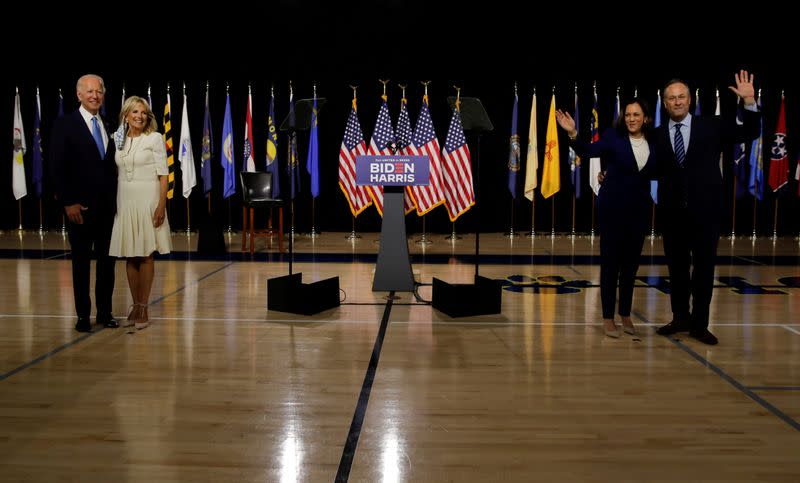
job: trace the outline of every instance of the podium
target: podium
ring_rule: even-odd
[[[396,155],[396,143],[390,141],[386,147],[393,155],[363,156],[356,156],[356,185],[383,185],[383,213],[379,251],[373,281],[373,291],[388,291],[413,292],[415,288],[408,249],[406,233],[404,205],[405,187],[411,185],[427,185],[429,181],[429,156]]]
[[[384,206],[379,251],[374,275],[372,291],[389,291],[414,292],[414,283],[407,241],[405,221],[404,204],[405,188],[401,186],[385,186],[384,191]]]
[[[288,275],[267,279],[267,309],[276,311],[307,315],[311,315],[340,305],[339,294],[339,277],[334,277],[307,284],[302,282],[302,273],[293,273],[293,233],[289,234],[289,271]],[[288,132],[292,135],[299,130],[306,130],[310,128],[314,99],[302,99],[295,102],[294,108],[282,123],[279,130]],[[325,102],[325,98],[317,98],[317,111]],[[290,209],[290,226],[294,227],[294,210]]]
[[[460,111],[464,130],[475,135],[474,152],[471,148],[475,199],[476,230],[475,243],[475,267],[474,284],[451,284],[433,277],[432,307],[452,317],[459,317],[479,315],[496,314],[501,313],[502,282],[479,276],[480,230],[480,204],[479,200],[480,188],[480,136],[482,132],[493,130],[493,126],[480,100],[476,98],[464,97],[447,97],[451,108],[455,109],[457,100],[460,101]]]

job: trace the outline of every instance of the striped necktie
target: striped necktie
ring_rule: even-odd
[[[683,167],[685,159],[685,150],[683,137],[681,131],[682,123],[675,123],[674,149],[675,155],[679,166]]]

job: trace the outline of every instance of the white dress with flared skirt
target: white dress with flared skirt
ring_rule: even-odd
[[[115,216],[110,247],[110,255],[120,257],[146,257],[157,251],[161,254],[169,253],[171,249],[171,240],[169,223],[166,217],[162,225],[156,228],[153,221],[154,214],[159,202],[161,186],[158,176],[168,176],[168,171],[165,144],[160,133],[154,132],[149,134],[126,138],[124,146],[116,152],[115,160],[118,168],[117,212]]]

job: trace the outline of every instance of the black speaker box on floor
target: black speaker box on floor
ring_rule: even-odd
[[[339,291],[339,277],[334,277],[307,284],[302,283],[302,273],[295,273],[289,275],[268,279],[267,292],[267,309],[305,315],[312,315],[331,308],[340,306]]]
[[[224,238],[222,225],[216,217],[206,214],[205,216],[201,216],[198,231],[198,239],[197,252],[199,255],[212,256],[226,255],[227,249]]]
[[[434,277],[432,288],[432,307],[452,317],[461,317],[477,315],[496,314],[501,313],[501,298],[502,282],[476,275],[475,284],[450,284]]]

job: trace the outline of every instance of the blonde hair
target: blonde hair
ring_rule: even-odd
[[[126,99],[121,110],[119,120],[120,124],[126,123],[126,118],[138,103],[144,106],[146,111],[148,120],[145,124],[143,134],[148,134],[157,131],[158,126],[155,117],[149,104],[146,99],[136,96],[131,96]]]

